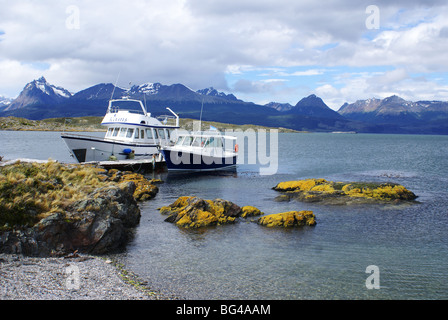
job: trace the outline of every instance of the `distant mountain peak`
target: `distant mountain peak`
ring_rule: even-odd
[[[384,99],[383,98],[383,102],[387,103],[388,102],[392,102],[396,103],[397,102],[399,103],[406,102],[406,100],[396,95],[393,95],[391,96]]]
[[[40,78],[29,83],[25,86],[24,90],[33,90],[31,89],[36,88],[38,89],[44,93],[49,96],[55,95],[64,98],[68,98],[72,96],[72,94],[67,90],[61,87],[58,87],[48,83],[44,76],[41,76]]]
[[[288,103],[270,102],[264,105],[268,107],[269,107],[281,112],[285,112],[290,110],[294,107],[292,105]]]
[[[338,119],[342,118],[342,116],[327,106],[322,99],[314,94],[312,94],[302,99],[288,112],[293,113],[300,114],[308,116],[317,117],[331,118]]]
[[[133,93],[134,93],[138,92],[149,95],[153,95],[158,94],[160,89],[162,86],[162,84],[160,83],[153,83],[150,82],[139,85],[135,85],[131,87],[132,88],[128,90]]]
[[[4,110],[8,111],[11,110],[20,109],[26,106],[35,105],[39,105],[44,104],[51,105],[59,103],[63,100],[70,98],[72,95],[69,91],[61,87],[58,87],[48,83],[46,79],[43,76],[38,79],[34,80],[27,84],[17,98],[8,105]]]
[[[321,98],[316,96],[315,94],[312,94],[308,96],[303,98],[297,103],[295,107],[304,108],[314,108],[329,109],[329,107],[325,104]]]
[[[339,111],[345,117],[351,120],[361,121],[378,124],[409,125],[409,124],[422,123],[428,119],[432,121],[438,121],[443,122],[448,116],[448,103],[437,101],[419,101],[415,102],[406,100],[396,95],[391,96],[383,99],[374,99],[360,100],[350,104],[344,104]]]
[[[196,93],[198,93],[202,95],[210,96],[219,97],[229,100],[237,100],[237,98],[232,94],[227,94],[223,92],[220,92],[213,87],[208,87],[208,88],[197,90]]]
[[[205,95],[216,95],[220,93],[213,87],[207,87],[209,88],[200,89],[202,90],[198,90],[195,92]]]

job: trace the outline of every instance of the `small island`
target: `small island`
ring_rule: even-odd
[[[205,200],[201,198],[192,196],[183,196],[178,198],[175,202],[170,205],[159,208],[160,213],[168,216],[165,221],[173,223],[180,227],[191,228],[196,228],[213,225],[218,225],[234,223],[237,217],[241,215],[242,211],[239,206],[229,201],[221,199],[209,200]]]
[[[306,180],[288,181],[278,183],[273,189],[283,193],[275,199],[278,201],[288,201],[292,199],[298,200],[304,202],[320,202],[326,204],[334,204],[339,205],[348,204],[398,202],[405,201],[414,201],[417,197],[413,192],[398,184],[387,182],[338,182],[328,181],[324,179],[304,179]]]
[[[234,223],[238,222],[238,218],[247,218],[259,216],[265,214],[260,210],[253,206],[246,206],[240,207],[232,202],[227,200],[220,199],[208,200],[193,196],[182,196],[170,205],[159,208],[160,213],[169,216],[164,220],[184,228],[196,228]],[[259,225],[269,227],[291,227],[312,226],[316,225],[315,216],[312,211],[290,211],[263,216],[255,220]]]

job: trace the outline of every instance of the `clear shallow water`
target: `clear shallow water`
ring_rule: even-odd
[[[224,175],[191,174],[185,175],[163,174],[159,177],[165,181],[155,199],[141,204],[142,217],[133,240],[128,246],[126,252],[117,256],[130,269],[146,280],[153,289],[171,292],[186,299],[448,299],[448,293],[448,187],[448,136],[336,134],[279,134],[279,167],[276,175],[260,176],[257,165],[240,165],[236,174]],[[156,208],[171,203],[181,195],[194,195],[209,199],[221,198],[232,201],[241,206],[254,205],[267,214],[295,210],[313,210],[317,219],[317,226],[290,230],[265,228],[243,220],[236,224],[193,230],[185,230],[166,222]],[[420,204],[395,206],[326,206],[296,202],[274,202],[278,193],[271,189],[278,182],[310,177],[342,181],[389,181],[403,184],[418,195]],[[57,133],[0,132],[0,154],[8,158],[25,157],[73,162]],[[380,271],[380,289],[368,290],[365,285],[368,275],[365,271],[368,265],[377,265]]]

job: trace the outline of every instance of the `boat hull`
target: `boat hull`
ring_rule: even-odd
[[[105,161],[109,160],[112,155],[116,157],[119,160],[124,160],[129,158],[129,154],[126,149],[134,150],[135,155],[135,159],[147,159],[159,153],[157,145],[153,144],[141,144],[111,141],[96,137],[64,133],[61,136],[72,154],[78,162]]]
[[[219,155],[176,150],[165,148],[161,150],[165,160],[168,170],[173,171],[207,171],[226,170],[235,169],[237,164],[237,155],[233,153],[228,153]]]

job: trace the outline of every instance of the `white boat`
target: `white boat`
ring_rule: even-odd
[[[78,162],[105,161],[112,160],[139,159],[146,160],[152,157],[161,157],[158,148],[170,144],[172,136],[174,130],[179,128],[179,117],[171,109],[167,108],[173,115],[161,116],[156,118],[151,116],[141,101],[127,98],[110,100],[106,114],[101,123],[101,125],[108,127],[104,138],[78,134],[68,133],[62,133],[61,136],[68,147],[72,155],[76,158]]]
[[[236,143],[236,137],[223,135],[218,132],[209,131],[204,133],[202,132],[191,133],[185,132],[179,132],[177,140],[173,146],[164,146],[160,148],[163,154],[168,170],[177,171],[207,171],[235,169],[237,164],[238,146]]]

